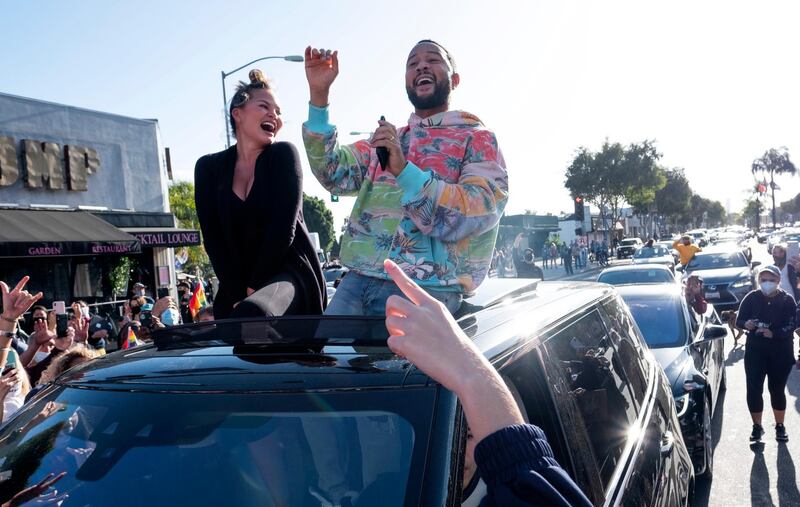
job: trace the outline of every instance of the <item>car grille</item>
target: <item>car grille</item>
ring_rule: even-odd
[[[738,302],[738,300],[734,294],[729,291],[729,283],[722,283],[718,284],[704,285],[705,297],[707,301],[713,304],[733,304]],[[716,293],[718,296],[714,297]]]

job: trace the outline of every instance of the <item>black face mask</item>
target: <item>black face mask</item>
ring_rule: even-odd
[[[137,307],[131,307],[131,314],[134,316],[139,314],[141,310],[141,307],[135,306]]]

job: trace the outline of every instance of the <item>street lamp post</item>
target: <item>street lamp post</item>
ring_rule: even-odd
[[[223,113],[225,118],[226,134],[226,148],[230,148],[230,127],[227,115],[227,110],[228,106],[227,101],[227,96],[225,86],[225,78],[239,71],[240,70],[257,62],[270,59],[281,59],[292,62],[303,62],[305,57],[298,55],[289,55],[287,56],[269,56],[256,59],[241,66],[229,72],[221,71],[221,75],[223,98]]]

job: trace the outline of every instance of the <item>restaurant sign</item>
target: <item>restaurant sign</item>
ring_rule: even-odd
[[[22,177],[26,187],[32,189],[46,188],[53,190],[88,191],[88,175],[96,173],[100,168],[100,161],[97,152],[91,148],[67,144],[62,147],[56,143],[25,139],[18,145],[12,137],[0,136],[0,187],[6,187],[15,184]],[[21,158],[23,167],[18,164]]]
[[[178,230],[180,231],[128,232],[138,239],[142,247],[167,247],[188,246],[201,245],[201,240],[199,231],[193,230]]]

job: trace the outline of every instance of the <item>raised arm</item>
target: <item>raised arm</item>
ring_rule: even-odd
[[[310,93],[309,114],[308,121],[304,123],[302,131],[304,144],[312,172],[327,191],[339,195],[357,195],[370,164],[370,145],[364,140],[348,146],[341,146],[338,141],[338,133],[335,127],[330,124],[328,109],[330,88],[338,74],[338,52],[309,47],[305,51],[305,68]]]

